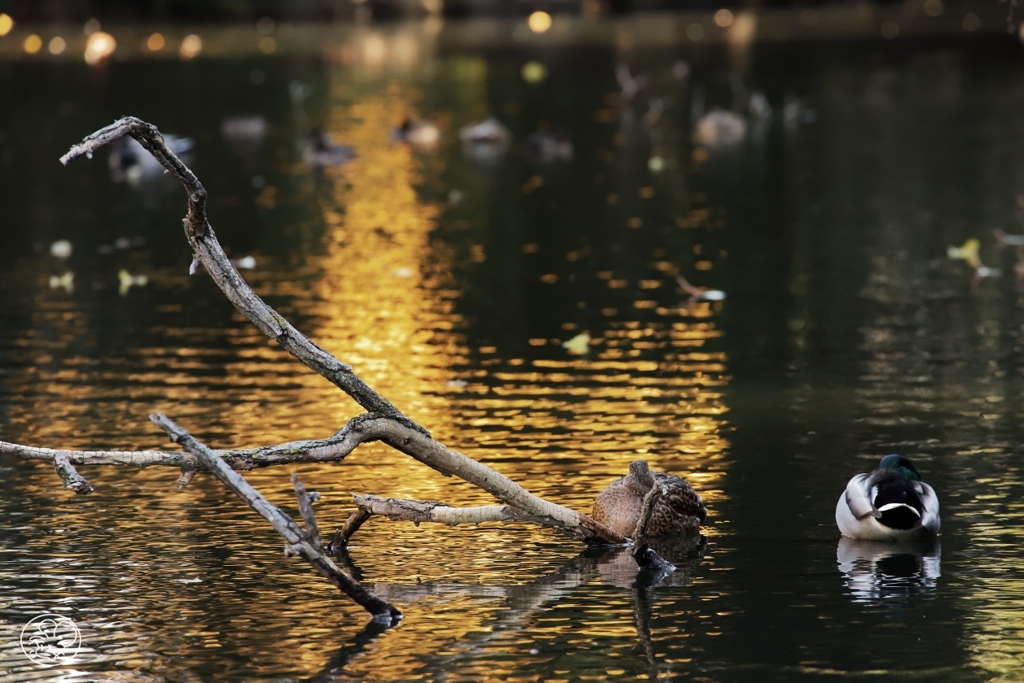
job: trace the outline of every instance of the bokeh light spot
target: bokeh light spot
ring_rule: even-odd
[[[203,45],[200,37],[194,34],[190,34],[183,39],[179,51],[181,58],[187,60],[192,58],[199,54],[202,50]]]
[[[536,11],[531,14],[528,19],[528,25],[531,31],[538,33],[543,33],[550,29],[552,24],[552,19],[551,15],[543,11]]]
[[[147,49],[154,52],[162,50],[166,43],[164,36],[161,33],[157,32],[150,35],[147,39],[145,45]]]
[[[86,62],[91,65],[96,64],[113,53],[116,48],[116,41],[112,35],[102,31],[95,31],[88,36],[86,43],[86,47],[84,57]]]
[[[30,34],[25,40],[23,44],[24,51],[29,54],[35,54],[41,49],[43,42],[39,36],[35,34]]]

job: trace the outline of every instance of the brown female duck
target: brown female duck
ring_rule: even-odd
[[[625,536],[632,536],[639,518],[646,494],[656,482],[663,487],[663,497],[655,504],[648,531],[649,536],[669,536],[683,534],[697,530],[706,517],[706,509],[700,497],[684,479],[673,475],[651,471],[645,461],[639,460],[630,463],[630,474],[614,481],[595,498],[592,518]]]

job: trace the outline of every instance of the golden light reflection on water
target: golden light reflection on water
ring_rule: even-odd
[[[998,570],[979,572],[971,589],[969,622],[965,630],[966,647],[975,666],[996,681],[1019,681],[1021,674],[1021,664],[1024,660],[1024,578],[1024,565],[1019,550],[1024,541],[1024,504],[1020,500],[1024,487],[1024,474],[1019,467],[1009,466],[996,478],[982,478],[976,482],[978,489],[961,514],[969,515],[973,521],[971,534],[972,556],[976,562],[988,563],[997,562]]]
[[[365,379],[409,414],[426,423],[444,422],[444,402],[425,395],[424,389],[441,387],[448,378],[449,357],[459,357],[458,339],[445,331],[459,323],[436,283],[425,283],[425,273],[431,264],[444,273],[445,263],[428,264],[432,255],[428,239],[437,209],[419,203],[413,184],[418,180],[409,147],[387,143],[390,129],[410,112],[405,100],[396,95],[374,95],[348,107],[336,107],[333,116],[341,129],[338,133],[360,150],[360,156],[347,171],[329,179],[336,191],[320,205],[325,225],[330,226],[326,255],[313,261],[322,274],[311,293],[322,302],[313,336],[322,340],[326,348],[356,367]]]
[[[535,358],[508,358],[471,347],[457,300],[463,295],[452,248],[434,236],[440,208],[420,200],[416,189],[426,162],[440,176],[440,160],[421,160],[405,146],[388,142],[388,130],[414,111],[414,92],[403,84],[353,86],[348,69],[331,71],[327,129],[358,149],[358,159],[317,179],[316,212],[321,224],[299,239],[300,264],[273,263],[245,276],[282,312],[305,320],[298,326],[446,444],[493,466],[538,494],[587,512],[595,495],[637,458],[692,480],[711,508],[709,533],[715,535],[715,505],[725,500],[721,485],[728,468],[724,392],[729,380],[726,353],[704,348],[722,335],[710,307],[664,308],[652,299],[608,317],[589,357],[576,358],[551,345]],[[181,293],[207,287],[178,273],[153,272],[150,289],[132,292],[135,299],[70,299],[38,286],[30,326],[17,343],[31,350],[33,360],[13,375],[18,399],[9,416],[19,441],[66,447],[154,447],[164,445],[144,416],[162,409],[215,447],[255,445],[328,435],[359,411],[354,403],[326,381],[305,370],[236,314],[208,326],[188,322],[179,305]],[[177,473],[157,468],[139,471],[99,468],[86,473],[103,492],[67,515],[62,524],[108,568],[111,580],[132,586],[120,607],[133,615],[126,632],[140,641],[173,641],[177,653],[144,648],[131,655],[167,667],[170,659],[210,649],[229,648],[260,672],[316,671],[330,655],[322,622],[301,615],[340,611],[344,623],[358,623],[364,615],[337,599],[304,565],[269,554],[280,542],[251,511],[239,507],[217,483],[201,476],[182,494],[171,492]],[[631,599],[613,586],[627,585],[635,567],[567,569],[556,587],[530,585],[558,572],[580,548],[550,531],[529,526],[452,529],[373,521],[361,531],[352,555],[369,580],[414,588],[438,584],[498,589],[497,593],[410,594],[398,599],[408,622],[388,635],[386,645],[364,653],[356,669],[365,681],[430,678],[430,667],[455,663],[465,680],[506,680],[523,662],[505,653],[511,645],[523,657],[534,646],[629,649],[637,635]],[[288,467],[325,496],[319,516],[324,530],[340,524],[351,509],[348,491],[474,504],[494,502],[486,493],[443,477],[393,450],[369,444],[341,465]],[[487,69],[483,59],[453,59],[465,111],[486,113]],[[146,340],[118,347],[109,357],[97,351],[98,308],[116,309]],[[266,470],[245,475],[275,504],[291,509],[294,498],[284,470]],[[21,487],[22,496],[65,502],[41,464],[38,478]],[[67,578],[65,568],[45,537],[24,543],[53,562],[40,573]],[[149,303],[174,309],[143,324],[133,319]],[[167,603],[188,624],[160,623]],[[24,526],[50,529],[56,520],[33,517]],[[42,604],[53,597],[29,586],[23,591]],[[260,629],[274,630],[275,647],[258,637]],[[61,359],[46,364],[41,352],[50,347]],[[139,583],[160,586],[150,594],[137,590]],[[105,625],[82,619],[98,633]],[[270,614],[257,624],[249,614]]]

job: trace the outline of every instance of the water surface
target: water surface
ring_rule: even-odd
[[[1019,45],[1009,39],[815,43],[647,43],[623,24],[605,41],[486,45],[432,25],[339,34],[311,52],[153,59],[128,55],[95,68],[76,61],[40,59],[0,62],[0,187],[0,440],[61,448],[170,448],[145,416],[162,410],[213,447],[250,446],[330,435],[358,412],[353,402],[262,337],[202,274],[189,278],[181,190],[160,176],[137,185],[113,182],[104,155],[61,169],[56,158],[85,134],[129,112],[197,142],[189,162],[210,193],[210,219],[231,258],[254,256],[257,268],[242,272],[260,296],[446,444],[496,468],[538,495],[587,512],[595,495],[637,458],[690,479],[708,504],[707,547],[668,548],[680,569],[662,584],[647,586],[627,557],[590,552],[549,530],[516,525],[447,528],[372,520],[356,536],[349,568],[406,614],[400,626],[381,634],[299,560],[283,558],[281,538],[207,476],[176,493],[176,471],[81,468],[98,490],[85,498],[64,491],[45,463],[0,458],[0,677],[4,680],[675,680],[752,681],[907,675],[926,680],[1019,680],[1024,649],[1024,466],[1019,448],[1024,407],[1024,292],[1018,247],[999,247],[992,230],[1024,233],[1024,84]],[[942,498],[943,533],[937,546],[897,548],[841,544],[832,514],[845,481],[891,451],[908,455]],[[352,509],[350,491],[471,505],[491,503],[489,496],[378,445],[366,445],[341,463],[268,469],[246,477],[276,504],[292,510],[290,472],[321,493],[320,527],[338,527]],[[71,616],[82,631],[83,650],[73,665],[41,670],[20,655],[20,626],[46,611]],[[712,107],[731,108],[757,89],[776,112],[733,146],[693,142],[693,118]],[[343,168],[316,172],[302,163],[300,144],[313,125],[356,147],[359,156]],[[457,130],[492,113],[515,138],[505,155],[482,160],[461,147]],[[438,149],[424,153],[389,141],[389,130],[407,116],[433,119],[443,130]],[[522,143],[536,129],[566,131],[576,150],[570,162],[531,159]],[[259,143],[233,144],[219,133],[223,117],[246,112],[263,115],[270,129]],[[620,62],[650,78],[631,106],[624,103],[613,72]],[[946,252],[978,237],[981,262],[1001,275],[982,278]],[[727,293],[724,301],[690,301],[677,277]],[[786,125],[782,106],[798,99],[815,120]],[[545,81],[524,83],[521,67],[532,59],[548,67]],[[120,269],[147,276],[147,284],[119,292]],[[49,255],[49,245],[64,238],[75,247],[66,262]],[[587,332],[590,352],[575,356],[562,343]],[[659,96],[669,106],[656,122],[642,118]],[[289,96],[289,83],[310,94],[299,107]],[[49,283],[71,270],[74,291]]]

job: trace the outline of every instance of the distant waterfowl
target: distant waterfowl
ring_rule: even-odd
[[[695,531],[706,518],[706,509],[700,497],[685,480],[677,476],[651,471],[646,461],[638,460],[631,463],[629,475],[616,480],[596,497],[591,517],[624,536],[632,536],[640,516],[645,496],[655,484],[663,487],[664,495],[654,508],[648,534],[655,537],[677,535]]]
[[[267,119],[258,115],[248,115],[244,114],[224,118],[221,123],[221,133],[225,139],[237,144],[251,144],[261,142],[266,135],[268,128]]]
[[[791,94],[787,94],[783,110],[783,121],[786,128],[792,130],[803,124],[814,123],[817,119],[817,114],[815,110],[806,106],[795,96]]]
[[[50,254],[55,257],[61,260],[65,260],[70,257],[73,251],[73,245],[69,240],[63,239],[51,243],[50,248]]]
[[[113,143],[109,163],[115,182],[126,182],[134,184],[163,175],[165,168],[138,141],[130,137],[121,137]],[[183,157],[193,148],[194,142],[191,138],[165,134],[163,138],[169,149],[176,155]]]
[[[764,93],[755,90],[751,94],[748,101],[748,111],[751,121],[756,125],[766,125],[773,119],[774,113],[770,103]]]
[[[655,126],[661,119],[664,113],[671,104],[671,99],[663,97],[653,97],[648,100],[648,110],[641,118],[642,123],[649,128]]]
[[[573,154],[573,144],[564,133],[539,131],[528,136],[525,142],[526,154],[533,159],[542,163],[566,162],[571,161]]]
[[[847,537],[866,540],[889,541],[913,540],[937,534],[940,530],[939,501],[932,487],[922,481],[920,475],[908,458],[892,453],[881,460],[878,469],[873,472],[856,475],[849,482],[837,505],[836,520],[841,533]]]
[[[413,120],[406,117],[398,127],[391,132],[391,138],[396,141],[405,142],[418,149],[427,150],[434,148],[440,139],[440,130],[435,124],[422,120]]]
[[[483,121],[465,126],[460,131],[460,139],[463,143],[476,145],[483,144],[491,145],[500,144],[507,144],[512,136],[506,127],[492,116]]]
[[[707,301],[711,302],[718,301],[723,301],[726,297],[726,293],[720,290],[699,288],[691,284],[681,275],[677,275],[676,281],[685,292],[690,295],[687,305],[700,301]]]
[[[1024,235],[1014,234],[1007,234],[1001,228],[997,228],[993,230],[998,246],[1002,247],[1011,246],[1024,246]]]
[[[460,138],[465,152],[479,161],[492,161],[502,155],[507,148],[511,140],[511,134],[507,128],[494,118],[492,117],[481,122],[463,127],[460,131]]]
[[[648,77],[640,73],[636,77],[632,76],[627,65],[620,63],[615,66],[615,73],[616,79],[621,89],[621,103],[628,104],[634,99],[636,95],[648,82]]]
[[[746,137],[748,124],[745,118],[732,111],[718,109],[714,109],[702,116],[696,121],[694,135],[697,142],[711,147],[726,146],[739,143]]]
[[[303,159],[307,165],[316,168],[323,168],[342,165],[355,158],[357,154],[352,146],[335,143],[329,133],[320,128],[314,128],[307,136],[303,146]]]

